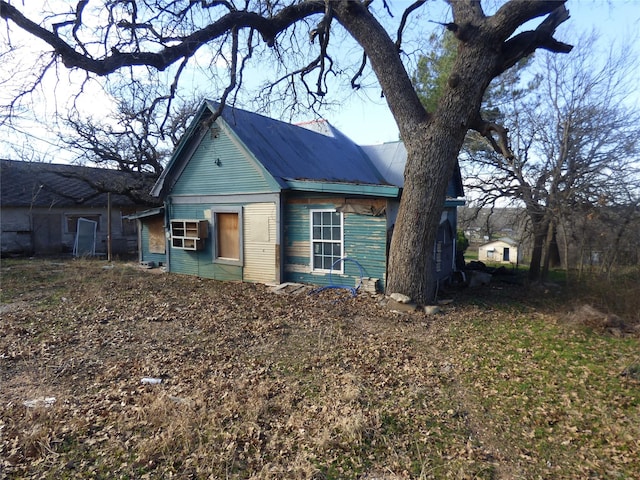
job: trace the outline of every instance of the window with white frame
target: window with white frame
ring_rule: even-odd
[[[337,260],[343,257],[343,214],[334,210],[311,210],[311,266],[313,271],[330,271]],[[334,271],[342,273],[343,266],[341,261],[334,267]]]

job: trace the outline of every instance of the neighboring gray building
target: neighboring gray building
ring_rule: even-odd
[[[126,195],[111,193],[111,222],[112,254],[134,253],[137,247],[136,222],[122,218],[157,203],[147,193],[154,181],[147,176],[113,170],[80,166],[7,160],[0,160],[0,235],[2,255],[54,255],[72,252],[79,217],[97,222],[96,252],[107,252],[108,207],[108,191],[131,191],[135,200]]]

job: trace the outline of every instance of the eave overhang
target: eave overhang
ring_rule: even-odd
[[[142,211],[138,212],[121,217],[127,220],[132,220],[145,218],[160,215],[164,213],[164,207],[159,207],[155,208]]]
[[[315,181],[299,180],[286,180],[287,185],[291,190],[298,191],[327,193],[353,195],[374,196],[380,197],[395,198],[399,196],[400,189],[396,186],[386,185],[360,184]]]

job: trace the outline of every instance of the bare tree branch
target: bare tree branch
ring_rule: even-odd
[[[197,49],[208,42],[224,35],[232,29],[252,28],[259,32],[268,46],[274,46],[276,36],[296,22],[314,14],[324,12],[326,6],[324,1],[310,1],[285,7],[273,17],[267,18],[252,12],[232,10],[214,22],[180,39],[176,45],[166,46],[159,52],[123,52],[113,50],[102,58],[95,58],[78,52],[60,37],[28,19],[17,9],[6,1],[0,0],[0,17],[10,20],[24,30],[49,44],[60,57],[67,68],[78,68],[103,76],[112,73],[125,66],[145,65],[163,71],[179,59],[193,56]]]
[[[470,128],[474,129],[484,137],[490,144],[494,150],[496,152],[508,159],[512,159],[514,155],[509,146],[508,129],[496,123],[486,121],[481,118],[479,112],[476,120],[470,124]],[[497,139],[493,137],[494,132],[498,137]]]
[[[417,0],[407,8],[404,11],[401,20],[400,24],[397,30],[396,47],[399,51],[401,50],[402,40],[403,33],[408,19],[410,14],[414,11],[422,6],[427,0]]]
[[[572,46],[556,40],[552,36],[559,25],[569,19],[569,13],[565,6],[561,5],[552,12],[535,30],[523,32],[506,41],[503,48],[503,63],[499,68],[498,74],[503,72],[513,66],[520,60],[532,54],[536,49],[541,48],[558,53],[568,53],[572,50]]]

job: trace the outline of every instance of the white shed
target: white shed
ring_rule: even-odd
[[[512,239],[505,237],[484,244],[479,247],[478,256],[478,260],[484,262],[490,262],[514,264],[520,263],[521,255],[518,243]]]

